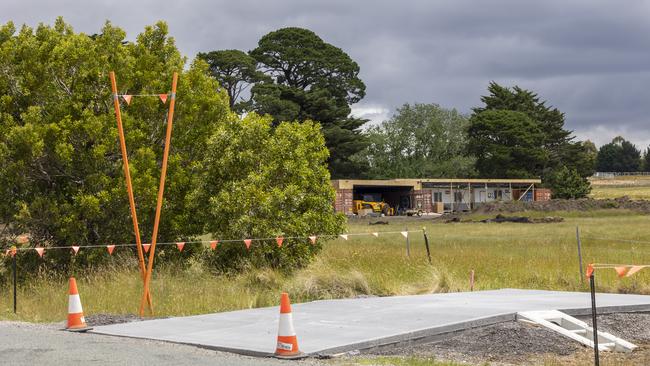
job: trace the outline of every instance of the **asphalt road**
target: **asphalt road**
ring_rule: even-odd
[[[271,358],[252,358],[195,347],[164,342],[108,336],[85,333],[73,333],[61,330],[62,324],[37,324],[17,322],[0,321],[0,365],[197,365],[234,365],[238,366],[259,365],[294,365],[309,366],[322,364],[317,360],[309,359],[298,362],[284,361]]]

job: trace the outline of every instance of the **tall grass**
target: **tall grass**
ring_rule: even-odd
[[[280,291],[289,291],[294,302],[371,295],[404,295],[469,290],[469,270],[475,270],[476,290],[504,288],[525,288],[582,291],[588,288],[580,281],[576,247],[575,226],[580,225],[585,265],[589,262],[630,263],[650,263],[650,244],[619,242],[604,238],[618,238],[650,242],[647,228],[650,217],[617,210],[589,212],[586,217],[562,213],[544,213],[544,215],[567,216],[565,222],[552,224],[436,223],[431,220],[398,220],[386,226],[368,226],[368,222],[355,220],[350,225],[349,232],[380,232],[379,236],[350,236],[348,241],[338,239],[324,243],[324,251],[307,267],[289,274],[269,269],[251,269],[242,273],[229,275],[215,275],[198,261],[192,261],[181,270],[172,266],[158,267],[154,273],[151,287],[156,316],[187,315],[277,305]],[[134,259],[77,278],[85,313],[138,313],[142,284]],[[67,306],[67,283],[65,279],[49,276],[46,272],[20,286],[18,296],[18,314],[13,316],[10,288],[0,288],[0,318],[34,321],[57,321],[65,319]],[[641,272],[631,278],[617,279],[614,272],[602,270],[598,275],[598,291],[650,293],[650,271]],[[425,225],[431,246],[432,265],[428,265],[422,232],[410,233],[411,256],[407,258],[405,239],[399,234],[382,234],[381,231],[401,231],[405,226],[417,231]]]

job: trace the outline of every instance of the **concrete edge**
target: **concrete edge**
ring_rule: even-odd
[[[182,342],[164,339],[157,339],[145,337],[132,336],[120,334],[98,332],[90,330],[88,333],[96,335],[111,337],[117,337],[135,339],[167,343],[190,346],[211,350],[225,352],[254,357],[270,357],[274,356],[274,352],[263,352],[245,349],[235,348],[220,346],[214,346],[208,345],[189,342]]]
[[[428,343],[443,340],[466,330],[517,320],[517,313],[505,313],[498,315],[473,319],[465,322],[453,323],[431,328],[425,328],[410,332],[402,333],[390,336],[377,338],[366,341],[333,347],[325,349],[307,353],[308,356],[329,355],[335,355],[353,351],[368,351],[374,349],[397,347],[421,343]],[[273,357],[273,352],[265,352],[236,348],[209,345],[160,339],[155,339],[117,334],[103,333],[91,329],[88,333],[106,336],[113,336],[137,339],[151,340],[198,347],[200,348],[255,357]],[[650,312],[650,304],[641,304],[639,305],[628,305],[597,307],[598,314]],[[572,316],[585,316],[591,314],[591,308],[575,308],[571,309],[556,309]]]
[[[428,343],[443,340],[463,331],[475,328],[497,324],[517,320],[517,313],[505,313],[499,315],[481,318],[477,318],[469,321],[457,323],[453,323],[433,328],[427,328],[411,332],[385,337],[375,339],[343,346],[334,347],[310,353],[310,355],[326,354],[327,355],[340,354],[351,351],[367,351],[371,349],[397,347],[422,343]],[[628,305],[597,307],[598,314],[626,313],[643,312],[650,312],[650,304],[643,304],[639,305]],[[574,309],[558,309],[572,316],[584,316],[591,315],[591,308],[576,308]]]
[[[325,354],[330,355],[343,353],[356,350],[363,351],[377,348],[396,347],[409,344],[431,342],[444,339],[452,334],[479,327],[491,325],[515,320],[515,313],[511,313],[481,318],[477,318],[469,321],[457,323],[452,323],[432,328],[426,328],[415,331],[404,333],[394,335],[346,345],[334,347],[310,353],[310,355],[314,355]]]

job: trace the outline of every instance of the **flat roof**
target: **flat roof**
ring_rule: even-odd
[[[471,183],[476,184],[488,184],[492,183],[511,184],[540,184],[542,179],[497,179],[487,178],[481,179],[459,178],[432,178],[430,179],[397,179],[375,180],[351,179],[346,179],[332,180],[332,184],[339,189],[352,189],[356,186],[411,186],[415,189],[421,189],[423,183],[443,183],[452,184],[456,183],[463,184],[467,184]]]

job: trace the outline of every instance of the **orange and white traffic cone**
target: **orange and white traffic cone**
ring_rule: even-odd
[[[71,276],[69,283],[69,295],[68,316],[67,321],[66,330],[71,331],[84,332],[93,328],[88,327],[85,320],[79,295],[77,287],[75,278]]]
[[[303,357],[303,353],[299,351],[296,334],[293,325],[291,307],[289,297],[287,293],[282,293],[281,298],[279,328],[275,356],[281,358],[298,358]]]

